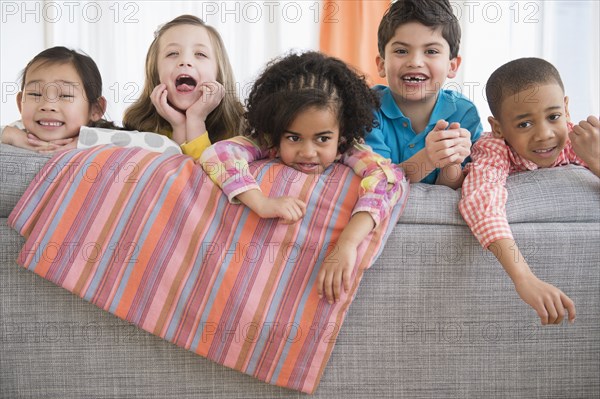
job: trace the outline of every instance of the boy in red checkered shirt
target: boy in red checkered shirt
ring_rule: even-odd
[[[467,175],[464,181],[459,209],[466,222],[483,247],[492,251],[511,278],[520,297],[537,311],[543,325],[561,323],[566,313],[570,322],[575,321],[575,306],[572,300],[559,289],[538,279],[532,272],[516,245],[507,221],[505,206],[508,194],[505,186],[507,175],[517,172],[573,164],[585,166],[600,178],[600,123],[597,117],[591,116],[577,125],[569,123],[568,98],[564,94],[564,87],[558,72],[548,61],[536,58],[522,58],[510,62],[497,69],[489,78],[486,88],[487,99],[493,116],[488,119],[493,131],[484,135],[472,146],[472,162],[465,167]]]

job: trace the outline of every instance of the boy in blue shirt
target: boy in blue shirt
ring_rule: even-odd
[[[398,0],[392,4],[380,22],[378,33],[378,46],[379,54],[376,59],[379,75],[386,78],[389,86],[377,85],[373,89],[381,95],[381,106],[375,113],[379,125],[366,138],[366,142],[378,153],[401,165],[410,181],[446,185],[454,189],[460,187],[464,178],[462,165],[470,153],[471,144],[478,139],[483,129],[475,105],[460,93],[441,89],[446,78],[454,78],[462,59],[458,54],[461,33],[459,25],[448,0]]]

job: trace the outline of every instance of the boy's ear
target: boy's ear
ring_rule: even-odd
[[[376,57],[376,63],[379,76],[379,77],[384,78],[386,77],[385,68],[385,59],[378,54]]]
[[[503,138],[503,136],[501,130],[501,126],[498,120],[491,116],[489,118],[488,116],[488,121],[491,126],[492,133],[494,137],[499,138]]]
[[[456,55],[458,56],[450,60],[449,72],[448,73],[447,78],[451,78],[450,79],[454,78],[457,74],[458,69],[462,61],[462,59],[460,55]]]
[[[19,112],[20,114],[22,111],[22,101],[23,93],[21,90],[17,95],[16,99]]]
[[[569,99],[568,96],[565,96],[564,98],[564,102],[565,110],[568,123],[569,122],[571,121],[570,114],[568,108],[568,103]]]
[[[98,100],[92,105],[91,110],[90,119],[95,122],[101,119],[106,111],[107,103],[107,102],[104,96],[102,96],[98,98]]]

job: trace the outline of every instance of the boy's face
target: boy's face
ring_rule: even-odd
[[[385,77],[392,92],[398,104],[420,102],[425,102],[433,107],[437,98],[438,93],[446,79],[455,77],[461,60],[459,56],[450,60],[450,50],[448,42],[443,38],[441,28],[433,29],[417,22],[410,22],[400,26],[396,29],[395,34],[385,46],[385,59],[378,55],[376,60],[380,77]]]
[[[564,149],[568,135],[568,99],[559,85],[551,83],[533,86],[504,99],[501,104],[499,119],[491,117],[489,119],[494,135],[505,140],[519,155],[542,168],[552,166],[560,153]]]
[[[26,74],[23,91],[18,94],[17,103],[25,129],[42,140],[49,141],[73,137],[78,135],[80,127],[86,125],[92,120],[96,121],[100,119],[103,113],[95,107],[90,107],[90,102],[86,99],[83,83],[76,70],[71,63],[57,64],[51,64],[45,63],[41,65],[35,63],[29,69]]]

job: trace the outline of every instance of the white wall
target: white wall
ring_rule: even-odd
[[[143,84],[143,70],[146,52],[157,26],[183,13],[191,13],[204,19],[221,33],[234,68],[240,95],[244,98],[250,84],[268,60],[291,49],[318,49],[319,23],[327,16],[323,4],[317,0],[273,1],[122,1],[9,1],[1,0],[2,18],[0,29],[0,76],[2,84],[2,102],[0,106],[0,122],[8,123],[19,118],[15,102],[19,72],[33,56],[46,47],[61,45],[85,51],[96,61],[104,79],[104,92],[109,104],[107,118],[120,122],[123,112],[137,96]],[[488,76],[496,67],[509,60],[524,56],[544,57],[556,65],[564,80],[573,118],[576,122],[590,114],[599,114],[600,102],[599,66],[600,36],[598,25],[600,4],[597,0],[536,1],[455,1],[451,3],[461,21],[463,32],[461,51],[463,58],[458,77],[450,84],[472,98],[478,106],[485,127],[489,113],[484,94],[484,87]]]
[[[104,92],[109,104],[107,118],[120,123],[124,111],[135,99],[143,86],[145,56],[157,27],[181,14],[194,14],[216,28],[222,36],[236,75],[237,85],[242,96],[249,91],[249,86],[268,60],[290,49],[318,49],[318,19],[315,23],[315,13],[320,5],[319,1],[258,1],[254,2],[226,1],[112,1],[2,1],[2,24],[0,28],[2,39],[0,54],[2,61],[1,78],[11,90],[3,91],[0,119],[3,124],[18,119],[14,88],[18,73],[32,57],[44,48],[44,31],[46,36],[46,46],[62,45],[84,51],[96,61],[103,77]]]

